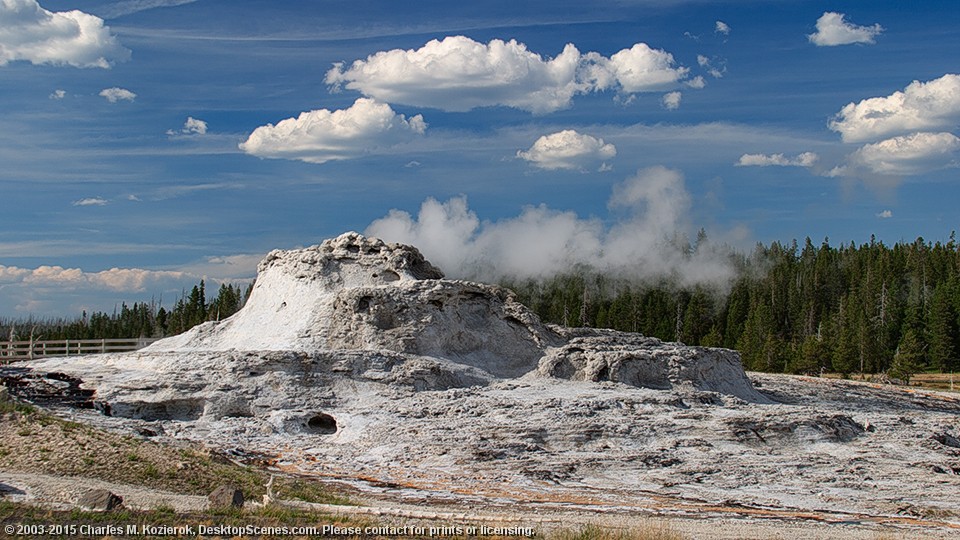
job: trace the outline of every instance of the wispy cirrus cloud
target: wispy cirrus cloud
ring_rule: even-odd
[[[171,7],[194,3],[199,0],[125,0],[104,6],[98,9],[98,14],[105,18],[115,18],[140,12],[153,9]]]
[[[3,0],[0,4],[0,67],[14,61],[26,61],[36,65],[46,64],[60,66],[65,65],[83,68],[109,68],[113,63],[129,60],[131,51],[123,47],[100,18],[78,10],[63,12],[52,12],[45,9],[35,0]]]
[[[109,201],[101,197],[88,197],[90,198],[85,198],[74,201],[71,204],[74,206],[78,206],[82,207],[87,206],[103,206],[107,205]]]

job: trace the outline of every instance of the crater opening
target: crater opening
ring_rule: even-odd
[[[317,413],[308,420],[307,427],[310,432],[318,434],[335,434],[338,428],[336,420],[333,416],[323,413]]]

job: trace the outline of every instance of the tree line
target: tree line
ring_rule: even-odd
[[[519,300],[535,311],[544,321],[565,325],[611,328],[694,345],[725,347],[740,351],[747,370],[795,373],[886,373],[905,379],[922,370],[949,372],[960,370],[960,249],[952,233],[948,242],[928,242],[921,238],[888,246],[871,238],[870,243],[832,246],[826,238],[817,246],[808,238],[803,242],[759,244],[748,254],[732,252],[728,255],[737,275],[731,284],[684,287],[669,279],[642,282],[581,267],[553,277],[500,283],[516,291]],[[213,300],[207,301],[204,281],[182,293],[170,311],[154,302],[122,305],[111,314],[97,312],[74,319],[0,320],[0,336],[22,339],[68,339],[162,337],[180,333],[201,322],[226,318],[242,307],[253,288],[222,284]],[[707,241],[702,232],[696,244]]]
[[[158,302],[135,302],[130,305],[123,303],[111,313],[85,311],[78,317],[0,319],[0,339],[13,341],[26,340],[100,339],[147,337],[163,337],[181,333],[203,322],[223,319],[237,312],[244,304],[252,289],[252,284],[246,287],[230,284],[221,284],[213,300],[207,301],[205,281],[203,279],[188,292],[183,291],[169,311]]]
[[[740,351],[747,370],[795,373],[887,373],[903,380],[922,370],[950,372],[960,369],[960,252],[953,233],[947,243],[918,240],[888,246],[871,238],[870,243],[830,245],[827,238],[818,247],[808,238],[803,242],[758,244],[751,254],[729,254],[739,276],[727,287],[713,286],[681,287],[669,281],[640,283],[583,269],[547,279],[505,282],[518,294],[518,299],[533,309],[544,321],[567,325],[612,328],[694,345],[726,347]]]

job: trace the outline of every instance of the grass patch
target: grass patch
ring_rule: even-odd
[[[640,525],[630,529],[619,529],[605,528],[594,524],[590,524],[574,529],[560,529],[552,532],[546,536],[546,540],[684,540],[684,536],[672,529],[669,524],[662,522],[652,522],[654,523]]]
[[[250,527],[266,528],[295,527],[321,527],[326,524],[341,527],[368,527],[376,525],[370,520],[347,518],[305,510],[267,507],[253,510],[221,509],[189,514],[179,514],[167,505],[148,511],[137,511],[125,510],[103,513],[76,510],[70,511],[55,511],[18,503],[0,501],[0,525],[24,526],[26,532],[40,533],[30,527],[44,526],[49,528],[41,535],[45,538],[77,538],[80,526],[108,526],[119,527],[125,531],[134,526],[141,532],[145,525],[156,527],[192,527],[195,532],[202,526],[226,526],[240,529]],[[266,534],[255,537],[270,539],[291,537]],[[63,534],[49,532],[51,524],[63,530]],[[149,538],[184,538],[184,536],[152,536]],[[36,534],[26,534],[30,537]]]
[[[310,503],[318,503],[340,505],[348,505],[352,502],[347,498],[331,491],[319,482],[295,478],[281,477],[276,479],[272,490],[276,499],[298,500]]]
[[[262,470],[234,463],[205,451],[192,448],[176,448],[128,435],[120,435],[75,422],[63,420],[34,407],[10,401],[0,402],[0,469],[74,477],[91,478],[112,482],[125,483],[190,495],[207,495],[220,485],[232,485],[240,489],[247,500],[259,501],[265,493],[270,474]],[[349,504],[345,498],[332,492],[319,482],[277,475],[273,485],[274,497],[332,504]]]
[[[23,414],[25,415],[34,413],[38,410],[34,406],[17,402],[12,400],[0,400],[0,414],[7,414],[12,413]]]

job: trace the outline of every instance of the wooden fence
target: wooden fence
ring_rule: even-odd
[[[142,348],[154,342],[158,338],[122,338],[118,339],[105,339],[22,341],[14,341],[0,342],[0,363],[24,359],[31,359],[55,356],[70,356],[134,351]]]

